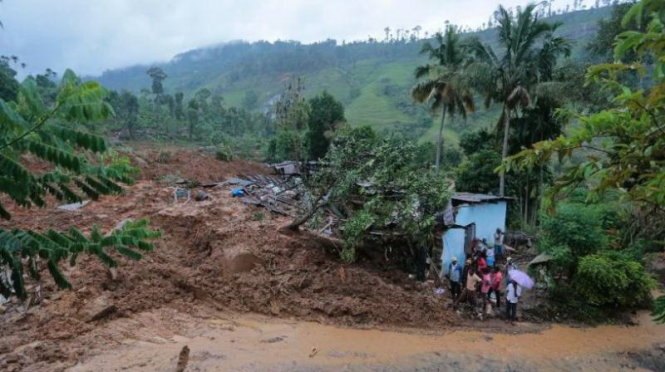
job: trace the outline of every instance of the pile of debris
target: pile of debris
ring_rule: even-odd
[[[299,212],[302,208],[305,197],[305,189],[301,179],[297,177],[273,176],[256,174],[252,175],[245,175],[241,178],[231,178],[219,184],[221,186],[229,185],[238,186],[232,190],[232,195],[240,197],[243,203],[250,205],[262,206],[272,212],[283,216],[296,217]]]
[[[311,207],[313,203],[311,194],[298,174],[286,174],[275,167],[277,175],[263,175],[259,174],[243,175],[239,178],[230,178],[217,185],[222,186],[230,185],[235,187],[231,192],[233,196],[240,197],[244,204],[262,207],[278,215],[290,217],[294,219],[302,217]],[[333,206],[320,209],[324,217],[308,226],[312,231],[330,237],[339,231],[339,225],[344,216]]]

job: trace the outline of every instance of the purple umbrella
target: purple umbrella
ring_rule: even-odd
[[[511,280],[514,280],[516,283],[522,287],[529,289],[533,288],[534,284],[534,283],[533,279],[529,277],[526,273],[522,272],[523,271],[512,269],[514,270],[509,270],[508,274]]]

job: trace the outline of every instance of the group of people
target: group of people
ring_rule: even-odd
[[[494,246],[490,248],[485,240],[473,240],[471,257],[461,264],[456,257],[452,257],[447,276],[450,284],[450,289],[454,302],[455,309],[462,303],[468,303],[475,309],[479,297],[482,301],[482,311],[486,312],[494,306],[501,308],[502,297],[505,291],[506,309],[506,319],[512,322],[516,320],[517,304],[521,295],[521,288],[510,276],[509,271],[518,269],[511,257],[504,257],[503,232],[499,228],[494,235]]]

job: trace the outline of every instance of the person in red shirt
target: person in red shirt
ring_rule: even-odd
[[[477,261],[477,265],[478,271],[482,273],[488,267],[486,259],[486,254],[485,252],[481,252],[479,256]]]
[[[480,289],[481,294],[483,301],[483,308],[482,310],[483,314],[486,310],[489,300],[489,293],[492,285],[490,272],[489,268],[485,267],[481,273],[481,280],[482,278]]]
[[[496,297],[497,308],[499,308],[501,304],[500,300],[502,295],[501,289],[501,285],[503,280],[503,275],[498,265],[493,268],[493,272],[491,276],[491,286],[490,290],[488,294],[488,299],[493,292]]]

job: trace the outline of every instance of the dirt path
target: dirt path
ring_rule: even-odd
[[[212,318],[197,321],[194,329],[164,337],[148,336],[124,340],[122,344],[84,361],[73,367],[70,371],[163,371],[174,370],[180,350],[186,345],[191,349],[187,371],[268,370],[284,371],[335,370],[533,370],[663,370],[665,366],[665,325],[654,325],[645,313],[638,317],[639,325],[630,327],[618,326],[603,326],[592,328],[575,328],[557,325],[537,333],[519,333],[531,326],[524,324],[515,326],[513,333],[495,333],[467,330],[448,331],[436,334],[422,334],[423,330],[365,330],[341,328],[306,322],[292,322],[253,315]],[[137,330],[137,334],[147,335],[152,334],[147,330]]]

